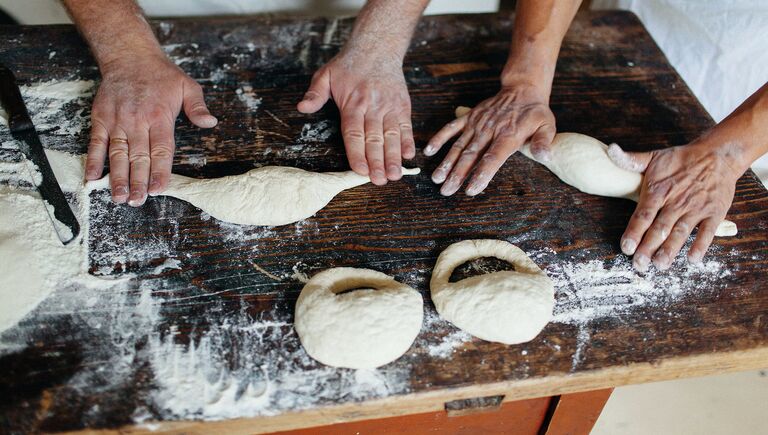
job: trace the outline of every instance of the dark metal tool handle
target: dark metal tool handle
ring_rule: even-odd
[[[42,199],[48,203],[46,207],[48,214],[61,241],[66,244],[75,239],[80,231],[79,223],[57,181],[27,110],[22,96],[13,74],[7,67],[0,65],[0,102],[8,114],[11,135],[20,142],[20,149],[27,159],[36,165],[42,179],[37,189]],[[70,230],[68,234],[62,231],[56,221],[64,225]]]
[[[14,76],[11,70],[0,64],[0,101],[8,115],[8,121],[9,129],[13,131],[18,131],[32,129],[34,128]]]

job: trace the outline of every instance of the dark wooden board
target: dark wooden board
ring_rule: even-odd
[[[288,413],[310,413],[329,407],[321,421],[360,419],[375,411],[355,411],[354,405],[422,397],[438,402],[487,390],[482,396],[505,393],[509,399],[578,390],[574,380],[590,378],[581,389],[705,373],[716,365],[731,371],[756,365],[748,360],[768,348],[768,255],[768,193],[750,171],[740,179],[730,217],[741,227],[738,237],[718,240],[711,256],[729,272],[699,283],[674,279],[687,273],[684,263],[647,278],[661,287],[670,282],[685,287],[682,295],[660,303],[632,305],[580,322],[553,322],[531,343],[509,346],[462,338],[446,354],[434,351],[460,332],[435,316],[427,285],[435,258],[448,244],[468,238],[497,238],[517,243],[549,271],[596,260],[627,267],[617,243],[634,205],[627,201],[587,196],[565,186],[543,168],[519,155],[512,157],[482,196],[442,198],[428,176],[441,159],[419,156],[410,164],[423,168],[423,174],[381,187],[367,185],[344,192],[314,217],[295,225],[273,228],[225,226],[182,201],[158,196],[139,209],[111,205],[106,191],[91,194],[90,267],[93,274],[129,278],[117,291],[100,293],[88,288],[63,288],[0,339],[0,430],[13,432],[117,427],[152,420],[188,420],[211,415],[173,406],[174,395],[204,395],[197,386],[183,391],[167,387],[171,373],[182,379],[226,379],[252,391],[266,390],[266,404],[228,417],[262,417],[259,425]],[[315,116],[294,111],[315,69],[336,53],[349,33],[353,20],[258,18],[186,20],[154,23],[160,40],[180,66],[204,86],[209,107],[221,122],[214,130],[197,130],[182,117],[178,123],[175,171],[189,176],[210,177],[241,173],[256,165],[275,164],[324,171],[348,168],[338,130],[338,113],[331,103]],[[634,150],[685,144],[713,124],[633,14],[622,12],[579,13],[564,42],[551,99],[560,131],[578,131]],[[355,371],[329,369],[305,355],[291,326],[293,305],[302,286],[294,272],[311,273],[334,266],[369,267],[389,274],[421,291],[425,300],[425,325],[412,349],[399,360],[361,378]],[[460,15],[424,18],[420,23],[404,66],[413,102],[414,126],[418,148],[448,120],[457,105],[471,106],[498,91],[498,75],[505,61],[512,21],[506,15]],[[88,49],[71,26],[0,28],[0,62],[12,66],[23,85],[55,79],[99,79]],[[50,131],[41,134],[48,147],[83,153],[87,140],[87,130],[73,138]],[[249,85],[261,102],[256,110],[247,110],[235,91]],[[326,122],[330,137],[301,138],[304,124]],[[587,289],[559,282],[558,304]],[[664,362],[693,361],[685,370],[663,371]],[[155,270],[168,258],[179,259],[180,269]],[[722,354],[742,355],[723,365]],[[307,420],[283,428],[306,426]],[[631,368],[649,367],[641,374]]]

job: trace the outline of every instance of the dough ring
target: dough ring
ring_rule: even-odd
[[[523,343],[534,339],[550,320],[555,302],[553,284],[547,275],[519,248],[505,241],[497,240],[466,240],[451,245],[439,255],[430,283],[431,297],[440,316],[466,332],[484,340],[509,344]],[[514,265],[515,271],[501,271],[470,277],[454,283],[448,282],[453,270],[465,262],[482,257],[496,257]]]
[[[423,314],[423,301],[419,292],[383,273],[367,269],[341,267],[325,270],[312,277],[303,288],[297,301],[295,312],[295,328],[304,348],[310,356],[326,365],[359,369],[375,368],[396,360],[408,350],[421,329]],[[359,289],[350,293],[345,290]]]

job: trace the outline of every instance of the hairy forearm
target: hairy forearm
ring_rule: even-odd
[[[111,65],[125,60],[130,62],[135,56],[162,56],[163,53],[151,29],[144,17],[141,9],[134,0],[62,0],[62,1],[79,30],[90,46],[102,72]]]
[[[407,51],[412,35],[421,15],[428,4],[430,0],[369,0],[360,12],[355,22],[351,36],[342,52],[351,53],[372,54],[376,57],[390,57],[394,60],[402,61]]]
[[[726,118],[695,142],[702,145],[719,147],[731,166],[739,175],[746,171],[758,158],[768,152],[768,82],[753,94]]]
[[[545,92],[548,99],[550,92],[558,55],[562,41],[582,0],[520,0],[517,4],[512,41],[508,60],[502,73],[501,81],[503,86],[509,86],[525,83],[531,84]]]

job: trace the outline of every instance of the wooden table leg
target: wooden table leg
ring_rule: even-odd
[[[613,390],[613,388],[570,394],[553,397],[548,414],[548,418],[539,433],[549,435],[572,435],[589,434],[601,413]]]

